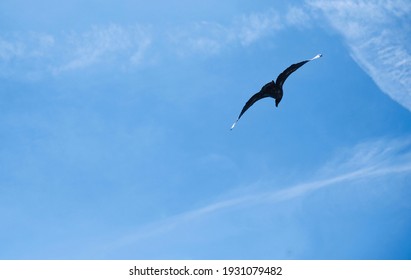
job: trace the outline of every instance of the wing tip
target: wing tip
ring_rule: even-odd
[[[230,129],[230,130],[234,129],[234,128],[236,125],[238,121],[238,120],[234,122]]]
[[[314,60],[319,58],[323,56],[322,54],[317,54],[316,56],[309,60]]]

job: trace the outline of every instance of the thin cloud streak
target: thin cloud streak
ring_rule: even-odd
[[[295,185],[282,190],[271,192],[266,192],[253,195],[249,195],[217,202],[209,205],[186,213],[178,216],[178,220],[185,221],[195,219],[207,214],[210,214],[217,211],[238,206],[248,206],[259,203],[278,202],[291,199],[302,196],[312,191],[318,190],[325,187],[329,187],[339,183],[348,182],[366,178],[369,178],[383,176],[400,173],[406,173],[411,172],[411,164],[410,164],[381,168],[366,168],[326,179],[305,183]]]
[[[391,176],[411,173],[411,153],[409,150],[411,143],[411,139],[383,140],[368,143],[364,143],[360,144],[349,151],[344,151],[339,157],[344,160],[334,160],[326,164],[325,168],[320,170],[320,174],[329,174],[329,170],[342,170],[342,173],[338,174],[328,175],[328,178],[297,184],[284,189],[240,196],[216,202],[197,209],[173,216],[165,220],[153,223],[142,227],[134,233],[122,238],[111,247],[120,247],[137,242],[143,239],[163,234],[174,229],[179,226],[215,213],[220,211],[232,209],[238,207],[242,208],[256,205],[277,203],[298,198],[318,190],[331,187],[343,183],[348,183],[366,179],[373,179],[385,176]],[[348,159],[353,158],[359,158],[360,155],[368,155],[367,162],[362,162],[362,168]],[[268,183],[265,185],[273,185],[273,183]]]

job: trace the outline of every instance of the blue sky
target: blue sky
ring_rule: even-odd
[[[0,223],[0,259],[411,259],[411,4],[407,1],[173,1],[38,1],[4,1],[0,3]],[[321,52],[323,57],[305,65],[289,77],[284,86],[285,96],[277,109],[271,99],[261,100],[245,113],[234,130],[229,130],[248,98],[292,63],[311,58]]]

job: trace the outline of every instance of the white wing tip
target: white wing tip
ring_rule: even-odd
[[[238,121],[234,122],[230,129],[231,130],[236,126],[237,122]]]
[[[317,54],[316,56],[311,59],[312,60],[318,59],[318,58],[322,57],[322,54]]]

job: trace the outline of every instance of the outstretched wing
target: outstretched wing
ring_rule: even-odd
[[[263,86],[263,87],[259,92],[255,94],[247,101],[234,124],[232,125],[231,129],[233,129],[238,121],[241,117],[254,103],[263,98],[268,97],[270,96],[266,93],[268,93],[269,89],[270,86],[274,86],[274,82],[270,82]]]
[[[306,63],[310,61],[311,60],[306,60],[295,64],[293,64],[286,69],[278,76],[276,80],[276,84],[280,87],[282,87],[285,81],[288,77],[290,75],[295,71]]]
[[[282,87],[285,81],[288,77],[290,75],[295,71],[306,63],[313,60],[321,57],[323,55],[319,54],[317,55],[311,59],[302,61],[298,63],[294,64],[293,64],[286,69],[278,76],[276,80],[276,84],[280,87]]]

